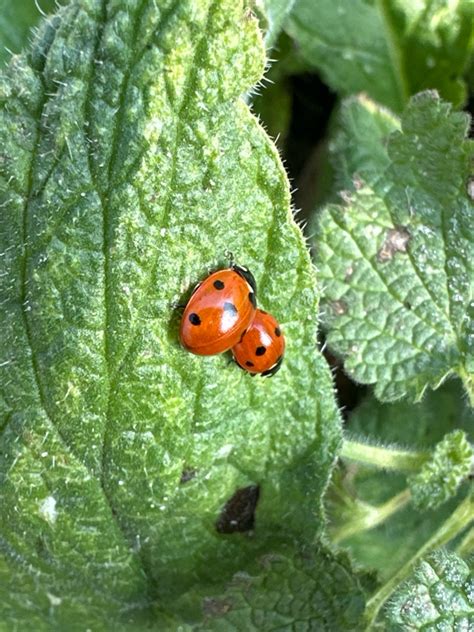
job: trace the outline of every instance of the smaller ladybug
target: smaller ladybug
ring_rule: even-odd
[[[259,373],[263,376],[272,376],[280,369],[283,359],[285,348],[285,340],[278,323],[272,315],[258,308],[252,323],[242,337],[240,342],[231,349],[235,360],[240,367],[252,374]]]
[[[233,264],[230,268],[220,270],[210,275],[200,284],[196,287],[184,310],[180,327],[180,339],[183,347],[192,353],[199,355],[212,355],[221,353],[230,349],[241,339],[242,335],[252,322],[256,312],[256,284],[253,276],[247,268]]]

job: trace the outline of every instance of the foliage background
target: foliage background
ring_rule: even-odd
[[[2,254],[6,254],[2,302],[7,323],[2,378],[2,440],[1,614],[5,630],[34,625],[36,629],[113,629],[148,626],[158,629],[359,629],[372,625],[413,630],[429,624],[474,622],[469,582],[473,511],[467,482],[472,464],[472,317],[473,205],[467,193],[472,170],[472,146],[465,138],[468,122],[458,111],[472,111],[473,4],[469,1],[350,0],[239,2],[72,2],[57,19],[41,25],[29,55],[8,60],[26,45],[40,16],[35,2],[0,3],[1,99]],[[290,348],[279,379],[261,382],[227,369],[227,358],[189,358],[176,345],[177,321],[173,308],[210,266],[223,264],[228,244],[258,277],[260,304],[275,313],[284,325]],[[289,213],[289,185],[275,149],[245,105],[249,102],[283,157],[306,242]],[[407,273],[404,239],[391,251],[386,230],[410,225],[410,269]],[[443,544],[459,555],[437,553],[418,568],[408,587],[391,596],[422,556]],[[216,535],[215,524],[238,519],[237,532]],[[264,48],[273,60],[263,80]],[[424,89],[437,90],[443,101],[431,94],[409,99]],[[382,281],[375,301],[371,274]],[[394,281],[402,278],[401,291],[390,298]],[[346,270],[360,264],[354,283]],[[334,372],[336,402],[326,361]],[[56,6],[44,1],[40,9],[52,13]],[[319,273],[309,263],[308,244]],[[364,348],[350,359],[354,344]],[[422,621],[420,603],[430,615]]]

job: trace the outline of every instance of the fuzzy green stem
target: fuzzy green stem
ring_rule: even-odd
[[[438,548],[444,545],[455,537],[460,533],[473,521],[474,513],[474,501],[469,495],[432,536],[403,567],[384,584],[367,602],[365,614],[368,630],[373,629],[376,619],[381,608],[399,584],[407,578],[415,563],[423,557],[430,551]]]
[[[370,445],[352,440],[344,440],[341,455],[343,458],[367,465],[392,470],[412,472],[417,471],[429,459],[429,453],[419,452],[412,452]]]
[[[474,376],[463,369],[463,368],[459,370],[459,374],[463,383],[465,389],[469,399],[470,406],[474,408]]]
[[[354,535],[360,532],[372,529],[384,522],[392,515],[404,507],[409,502],[411,495],[409,489],[405,490],[394,496],[386,502],[378,506],[364,505],[365,513],[356,517],[355,519],[333,531],[332,536],[332,540],[337,543]]]
[[[468,531],[461,541],[456,549],[456,553],[461,557],[467,558],[467,557],[471,556],[474,551],[474,527],[468,530]]]

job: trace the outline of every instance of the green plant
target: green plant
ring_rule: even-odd
[[[4,57],[0,81],[0,299],[2,322],[0,369],[0,629],[312,630],[407,629],[472,622],[474,607],[469,590],[474,508],[468,481],[472,473],[474,192],[468,115],[461,111],[468,95],[474,34],[471,2],[425,1],[415,9],[405,0],[357,0],[314,3],[307,0],[71,0],[52,17],[42,20],[27,53]],[[222,356],[203,358],[186,353],[178,344],[179,305],[208,269],[225,263],[228,250],[254,271],[260,305],[275,314],[284,328],[288,351],[281,371],[273,379],[250,378]],[[325,139],[318,146],[318,179],[309,156],[304,174],[293,170],[309,131],[294,124],[301,77],[310,79],[309,113],[319,90],[326,104],[318,116],[332,117]],[[0,43],[19,49],[39,15],[34,3],[24,0],[4,9],[0,19]],[[289,182],[274,144],[251,111],[259,110],[264,124],[281,132],[280,147],[309,202],[307,240],[291,214]],[[355,390],[357,400],[343,433],[341,407],[350,386],[334,385],[317,324],[340,369],[371,391]],[[270,91],[264,87],[265,52],[278,58],[269,72],[275,83]],[[334,111],[325,86],[312,73],[316,70],[342,99]]]

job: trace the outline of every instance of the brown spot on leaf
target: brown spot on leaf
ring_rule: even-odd
[[[254,485],[238,489],[225,505],[216,523],[216,530],[220,533],[230,533],[251,531],[254,527],[255,521],[255,512],[260,493],[260,489],[258,485]]]
[[[474,178],[470,178],[467,185],[467,193],[471,200],[474,200]]]
[[[205,598],[203,601],[203,612],[205,616],[210,617],[216,617],[221,616],[227,613],[231,610],[233,606],[233,602],[228,598]]]
[[[340,299],[341,300],[336,300],[331,302],[330,305],[334,313],[339,316],[346,314],[348,310],[348,306],[346,302]]]
[[[403,226],[397,226],[394,228],[388,230],[384,244],[382,245],[377,254],[377,260],[382,263],[386,262],[392,259],[395,253],[399,252],[403,253],[407,252],[407,248],[410,238],[410,234],[407,228]]]

